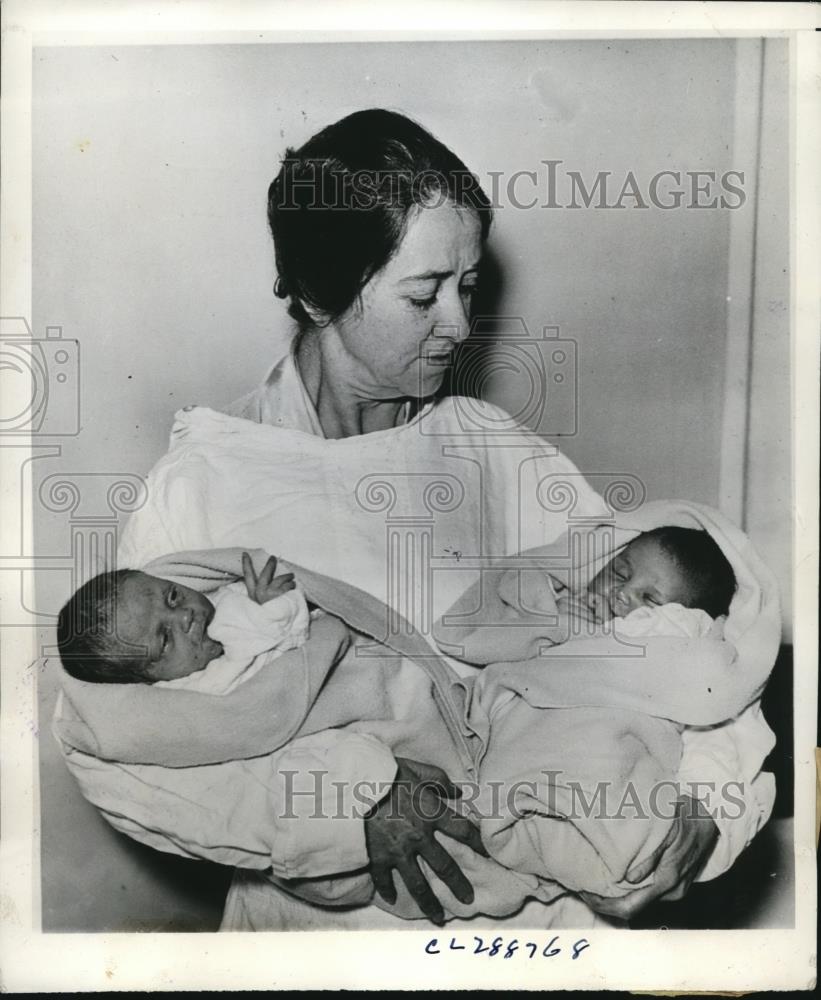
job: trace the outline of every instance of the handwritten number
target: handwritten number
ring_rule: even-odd
[[[518,949],[518,939],[513,939],[508,945],[505,953],[503,957],[508,960]]]
[[[530,960],[534,957],[539,947],[535,942],[528,942],[521,944],[515,937],[506,943],[503,936],[497,936],[486,946],[482,937],[474,936],[475,946],[473,954],[487,953],[490,958],[497,955],[504,949],[502,958],[509,959],[522,948],[528,951]],[[560,954],[562,949],[557,943],[560,935],[556,935],[542,948],[542,955],[549,958]],[[590,942],[585,938],[580,938],[573,943],[571,956],[574,961],[590,946]],[[427,954],[436,955],[441,954],[438,938],[431,938],[424,949]],[[466,945],[457,944],[457,937],[452,937],[447,948],[452,951],[466,950]]]
[[[546,947],[544,948],[542,953],[544,957],[552,957],[560,953],[561,949],[559,947],[553,948],[553,946],[558,939],[558,935],[553,937]]]

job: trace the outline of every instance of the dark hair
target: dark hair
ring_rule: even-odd
[[[403,238],[411,208],[448,201],[477,213],[483,241],[488,235],[492,213],[491,206],[477,179],[454,153],[416,122],[399,113],[378,109],[358,111],[322,129],[299,149],[287,149],[280,170],[268,190],[268,219],[273,237],[278,278],[274,290],[279,297],[290,297],[289,313],[304,329],[312,324],[305,304],[335,320],[350,307],[367,282],[387,263]]]
[[[638,537],[655,539],[683,573],[695,596],[692,606],[700,608],[714,618],[728,614],[730,604],[737,587],[735,575],[731,565],[716,542],[707,531],[668,526],[664,526],[644,533]]]
[[[57,624],[57,642],[63,666],[70,675],[80,680],[103,683],[151,683],[145,674],[146,656],[117,637],[116,608],[124,582],[136,572],[132,570],[120,570],[102,573],[92,578],[77,590],[59,612]]]

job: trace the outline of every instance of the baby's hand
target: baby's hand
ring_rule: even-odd
[[[557,610],[559,617],[559,625],[560,641],[566,641],[574,636],[585,634],[588,630],[589,625],[596,622],[594,614],[584,601],[577,597],[567,594],[562,594],[557,600]]]
[[[290,573],[275,577],[277,559],[272,556],[268,559],[259,576],[256,575],[251,558],[247,552],[243,552],[242,559],[243,575],[249,598],[261,605],[282,596],[287,592],[295,588],[294,574]]]

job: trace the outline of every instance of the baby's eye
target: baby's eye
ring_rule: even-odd
[[[168,593],[167,600],[170,607],[175,607],[177,603],[179,596],[179,592],[177,586],[172,586]]]

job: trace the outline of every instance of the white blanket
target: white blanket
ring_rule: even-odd
[[[492,411],[487,430],[465,425],[459,402],[447,398],[404,427],[340,440],[328,440],[296,430],[257,424],[200,407],[177,413],[168,451],[148,477],[148,500],[127,525],[119,553],[120,565],[139,567],[170,552],[230,547],[261,548],[293,563],[357,586],[395,608],[427,636],[431,623],[475,580],[476,560],[502,556],[551,541],[565,530],[568,512],[542,503],[544,483],[566,482],[575,498],[574,516],[608,515],[606,506],[570,461],[542,438],[520,427],[512,433]]]

